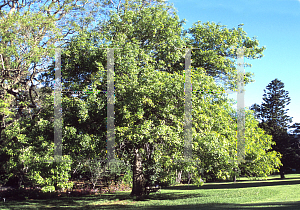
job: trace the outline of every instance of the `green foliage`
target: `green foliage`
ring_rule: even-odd
[[[121,180],[123,183],[129,185],[132,189],[132,183],[133,177],[132,179],[133,174],[132,176],[132,172],[129,168],[129,170],[125,171],[124,175]]]
[[[206,73],[211,76],[218,79],[231,90],[236,90],[236,85],[237,73],[236,68],[233,62],[236,55],[237,48],[245,47],[251,49],[245,49],[244,56],[247,58],[257,59],[263,57],[263,51],[267,48],[263,47],[258,47],[259,43],[257,39],[254,36],[252,39],[246,36],[246,32],[242,28],[243,24],[241,24],[236,28],[228,29],[226,26],[209,22],[203,23],[200,21],[194,23],[192,27],[185,32],[190,34],[192,38],[188,38],[187,45],[192,46],[194,48],[201,48],[194,51],[192,55],[192,65],[197,68],[198,67],[204,68]],[[255,81],[251,78],[253,74],[250,72],[246,72],[245,77],[245,84]],[[246,63],[246,66],[252,66]]]
[[[258,177],[262,177],[266,178],[269,175],[280,170],[277,169],[283,164],[280,162],[281,154],[275,151],[271,151],[272,145],[276,145],[274,141],[272,141],[272,136],[268,135],[264,130],[259,127],[259,122],[255,119],[253,111],[247,109],[246,114],[245,132],[246,150],[246,156],[245,158],[247,162],[243,163],[240,167],[246,176],[251,177],[249,176]]]
[[[9,127],[5,131],[7,142],[6,147],[2,148],[2,151],[11,157],[4,166],[8,177],[12,177],[16,173],[22,181],[25,175],[28,178],[34,183],[43,187],[42,190],[51,190],[51,186],[57,188],[61,188],[65,189],[71,187],[68,181],[70,177],[71,164],[69,156],[62,157],[65,162],[57,163],[56,162],[50,163],[45,163],[48,161],[53,161],[54,145],[51,141],[52,139],[47,139],[47,133],[52,124],[48,121],[41,118],[35,123],[29,119],[20,122],[16,121],[13,125]]]
[[[5,136],[4,147],[1,147],[1,153],[6,155],[8,159],[2,166],[2,168],[5,172],[6,180],[15,175],[18,177],[21,182],[28,178],[32,184],[41,186],[43,191],[52,191],[54,186],[55,189],[64,189],[72,187],[72,183],[67,182],[70,178],[71,164],[71,158],[64,155],[61,163],[53,162],[54,147],[53,138],[53,124],[51,119],[53,115],[53,96],[47,94],[47,90],[45,88],[42,92],[44,92],[42,107],[36,118],[21,119],[8,126],[4,131]],[[46,163],[52,160],[52,163]]]
[[[198,175],[197,173],[193,175],[193,184],[196,184],[199,188],[199,186],[203,186],[204,185],[204,181],[202,180],[201,175]]]
[[[62,161],[60,162],[55,162],[53,157],[49,156],[49,157],[43,159],[39,159],[39,162],[36,163],[30,167],[28,174],[29,178],[36,184],[42,187],[42,191],[45,192],[49,192],[60,189],[70,189],[73,187],[73,183],[69,182],[71,167],[71,159],[67,156],[63,156]],[[45,162],[48,161],[53,161],[49,163]]]

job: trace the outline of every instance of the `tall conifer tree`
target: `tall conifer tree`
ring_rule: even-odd
[[[277,144],[272,146],[272,149],[282,154],[282,161],[283,165],[280,169],[281,178],[284,178],[284,172],[288,166],[288,160],[290,155],[289,148],[289,143],[290,139],[288,133],[289,125],[292,121],[292,117],[289,117],[287,114],[288,109],[284,109],[289,104],[291,100],[288,95],[288,91],[284,91],[284,83],[276,78],[268,85],[264,91],[263,101],[262,105],[254,104],[250,109],[255,111],[255,115],[260,121],[259,126],[267,132],[267,134],[272,135],[273,139]]]

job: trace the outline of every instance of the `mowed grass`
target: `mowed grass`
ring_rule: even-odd
[[[206,183],[201,188],[194,185],[184,185],[169,187],[161,190],[161,193],[151,194],[148,198],[138,201],[129,196],[130,192],[118,192],[115,194],[108,194],[92,196],[72,197],[64,197],[56,199],[31,200],[21,201],[1,201],[0,205],[0,209],[206,209],[287,209],[300,209],[300,174],[288,174],[283,181],[278,176],[270,176],[268,181],[252,181],[245,178],[239,179],[236,183],[230,182]]]

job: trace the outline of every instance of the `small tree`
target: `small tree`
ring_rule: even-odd
[[[84,165],[86,165],[88,168],[90,172],[90,179],[93,185],[93,190],[94,190],[97,183],[107,172],[105,164],[102,163],[104,162],[96,159],[90,159],[86,161]]]

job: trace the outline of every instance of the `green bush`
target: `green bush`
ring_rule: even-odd
[[[204,181],[202,179],[200,175],[194,174],[193,178],[192,179],[193,184],[196,184],[199,188],[199,186],[203,186],[204,185]]]
[[[71,162],[69,157],[64,155],[61,162],[51,162],[47,163],[46,161],[41,161],[37,163],[29,169],[28,174],[30,179],[36,184],[42,187],[42,191],[45,192],[52,192],[59,189],[71,189],[73,186],[73,182],[69,182],[71,167]]]

